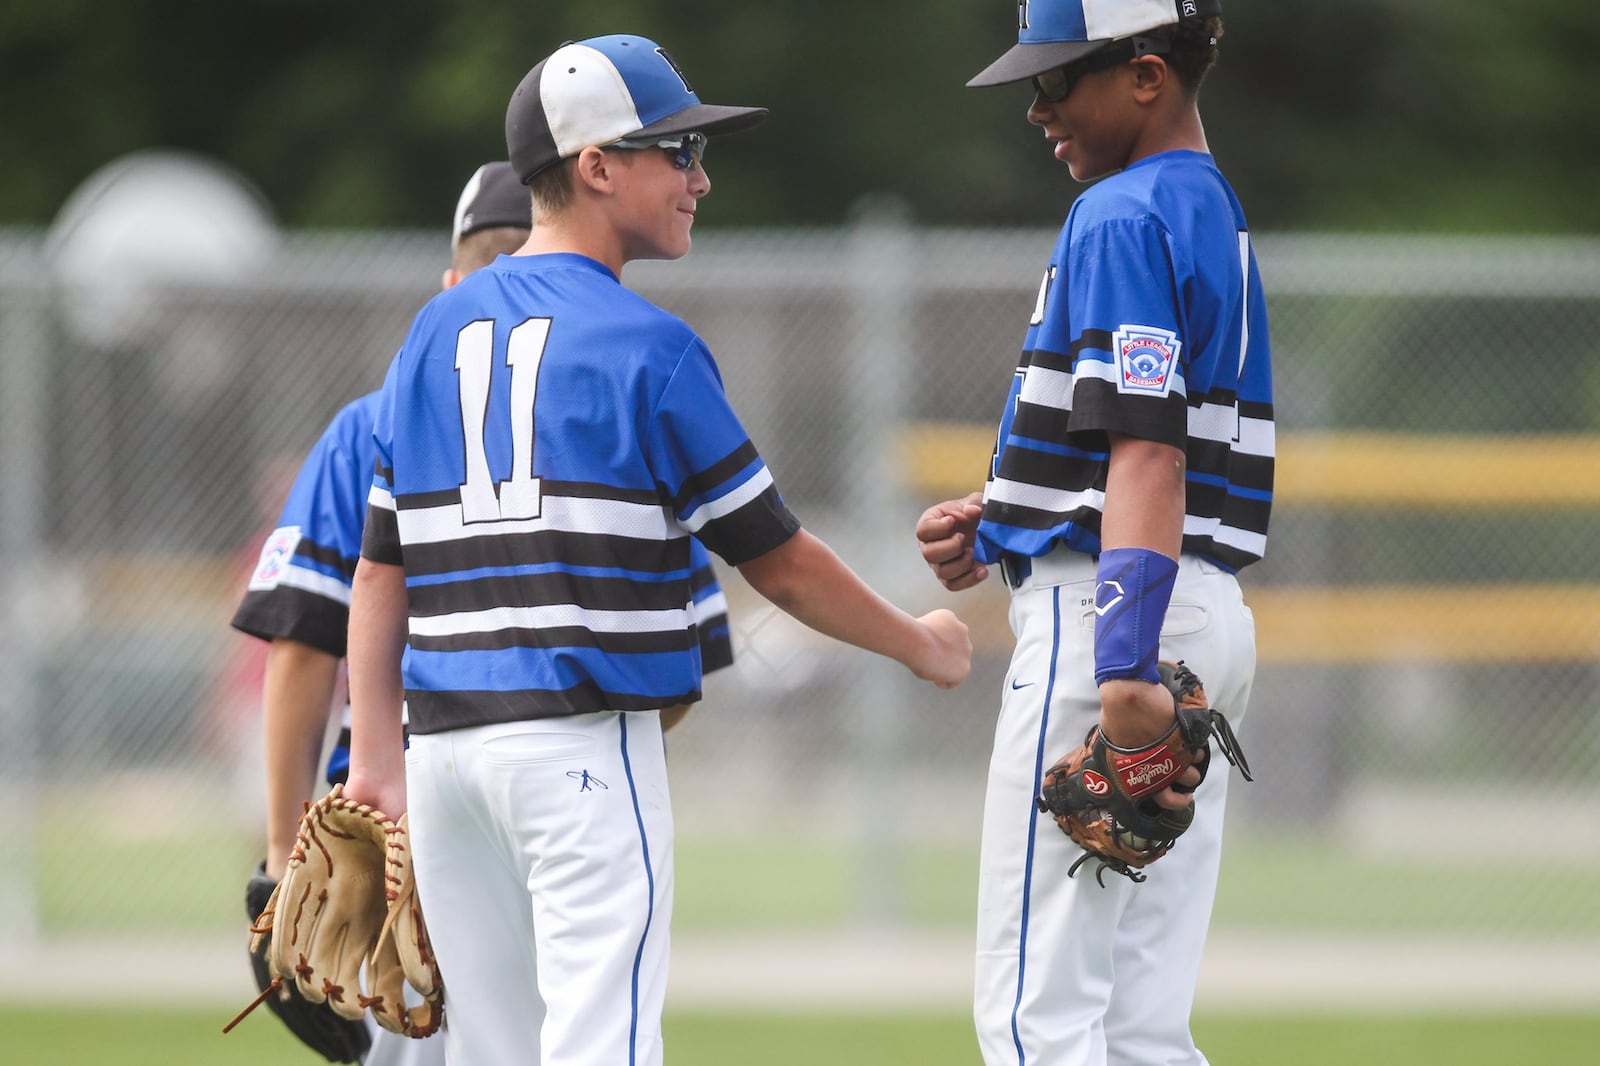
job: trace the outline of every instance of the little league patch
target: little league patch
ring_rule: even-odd
[[[1118,368],[1117,386],[1119,392],[1165,396],[1169,394],[1182,343],[1172,331],[1147,326],[1123,325],[1113,335],[1113,346]]]
[[[251,590],[271,589],[278,584],[294,555],[302,536],[300,526],[289,526],[275,529],[265,542],[257,564],[248,586]]]

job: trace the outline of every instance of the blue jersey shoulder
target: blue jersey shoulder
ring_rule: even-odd
[[[268,536],[232,625],[262,639],[291,638],[340,656],[344,653],[350,589],[360,551],[367,493],[377,452],[371,433],[380,395],[374,391],[352,402],[337,413],[304,460],[273,533]]]

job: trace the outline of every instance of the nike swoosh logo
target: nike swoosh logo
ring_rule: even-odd
[[[1019,683],[1014,680],[1010,683],[1013,690],[1019,690],[1027,687],[1031,687],[1034,683],[1033,682]]]

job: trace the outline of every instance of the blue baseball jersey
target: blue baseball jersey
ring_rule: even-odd
[[[711,352],[686,324],[624,287],[604,265],[578,254],[501,257],[424,306],[387,375],[375,429],[380,461],[372,483],[363,553],[376,561],[403,566],[408,600],[408,640],[403,667],[411,729],[420,732],[604,710],[646,710],[698,699],[704,662],[697,634],[692,535],[734,566],[775,549],[800,528],[728,402]]]
[[[232,619],[233,628],[262,639],[290,638],[341,658],[345,655],[351,586],[362,540],[371,481],[378,454],[373,431],[381,393],[374,391],[347,405],[334,417],[301,466],[274,531],[267,537],[243,598]],[[706,672],[732,664],[733,658],[726,601],[706,550],[697,542],[691,542],[692,606]],[[340,734],[330,753],[325,773],[330,785],[347,779],[349,763],[349,718],[346,710]]]
[[[1269,337],[1266,306],[1242,207],[1209,154],[1175,150],[1146,158],[1084,190],[1070,210],[1045,275],[1001,420],[974,555],[991,564],[1006,552],[1037,558],[1061,543],[1076,551],[1098,554],[1111,432],[1172,444],[1187,453],[1187,483],[1183,549],[1236,571],[1263,556],[1272,499],[1275,449]]]

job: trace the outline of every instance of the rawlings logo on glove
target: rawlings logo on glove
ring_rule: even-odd
[[[1166,854],[1195,817],[1192,804],[1179,810],[1162,807],[1151,797],[1168,786],[1191,791],[1173,783],[1191,766],[1197,767],[1203,780],[1210,758],[1209,740],[1214,736],[1226,759],[1251,781],[1248,764],[1225,716],[1210,707],[1200,681],[1183,663],[1159,662],[1162,683],[1174,694],[1175,722],[1166,735],[1141,749],[1124,749],[1108,742],[1097,726],[1090,730],[1083,743],[1048,769],[1037,804],[1041,812],[1052,814],[1063,831],[1085,851],[1069,870],[1069,877],[1091,859],[1099,861],[1095,877],[1102,885],[1107,868],[1138,882],[1146,878],[1139,870]]]
[[[340,1018],[358,1022],[367,1011],[386,1029],[417,1039],[434,1034],[443,1023],[443,986],[415,894],[405,817],[397,823],[371,807],[346,800],[339,785],[304,813],[284,876],[252,927],[251,952],[264,954],[271,980],[260,996],[223,1028],[226,1033],[263,1001],[287,988],[309,1003],[326,1005]],[[408,1007],[403,996],[407,983],[423,998],[420,1004]],[[360,980],[365,963],[366,993]]]
[[[1150,754],[1162,757],[1160,762],[1141,766],[1137,759],[1128,759],[1124,756],[1113,754],[1113,761],[1130,796],[1135,798],[1160,790],[1187,768],[1187,762],[1181,765],[1163,750]]]

